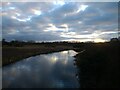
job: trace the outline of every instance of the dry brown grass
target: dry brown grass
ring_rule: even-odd
[[[17,47],[13,46],[15,47],[11,46],[3,46],[2,51],[2,64],[3,66],[17,61],[28,57],[37,55],[42,54],[54,52],[65,50],[72,49],[72,47],[68,46],[61,45],[55,46],[48,46],[50,47],[43,45],[28,45],[21,47]]]
[[[76,62],[77,66],[78,67],[80,71],[79,70],[79,74],[78,74],[80,79],[79,80],[81,87],[82,88],[118,88],[119,86],[119,56],[120,43],[105,43],[101,44],[94,44],[90,46],[87,46],[85,47],[86,51],[77,55],[76,58],[77,58]]]

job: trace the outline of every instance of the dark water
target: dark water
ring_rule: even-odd
[[[33,57],[28,58],[20,61],[14,64],[6,66],[2,68],[3,70],[3,80],[2,85],[3,83],[3,88],[78,88],[79,86],[78,80],[77,79],[75,75],[77,72],[76,68],[73,64],[75,58],[72,56],[75,56],[77,53],[75,51],[71,50],[67,51],[64,51],[56,53],[40,55]]]

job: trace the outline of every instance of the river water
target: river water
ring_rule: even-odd
[[[2,84],[3,88],[78,88],[79,86],[79,85],[78,81],[76,77],[77,69],[74,65],[74,59],[76,59],[72,56],[75,56],[77,54],[76,52],[72,50],[67,50],[69,51],[63,51],[55,53],[39,55],[32,57],[27,58],[10,65],[6,66],[2,68]]]

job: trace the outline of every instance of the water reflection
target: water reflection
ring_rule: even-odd
[[[37,88],[46,88],[44,87],[51,88],[75,88],[79,87],[78,81],[77,80],[75,76],[76,72],[76,68],[74,67],[73,62],[74,57],[71,57],[77,54],[77,53],[72,50],[68,50],[70,51],[64,51],[56,53],[49,54],[36,56],[35,57],[31,57],[23,60],[11,65],[4,67],[3,68],[3,88]]]

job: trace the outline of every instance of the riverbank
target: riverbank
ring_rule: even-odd
[[[78,74],[80,86],[82,88],[118,88],[119,86],[119,59],[120,59],[119,57],[120,43],[102,43],[100,44],[92,44],[87,46],[87,45],[83,48],[85,48],[85,51],[82,53],[77,54],[76,57],[76,64],[79,70]]]
[[[15,62],[28,57],[37,55],[50,53],[55,52],[59,52],[60,51],[73,49],[73,47],[69,46],[62,45],[54,46],[48,45],[50,46],[40,45],[27,45],[22,47],[8,46],[3,46],[2,49],[2,66],[4,66]]]

